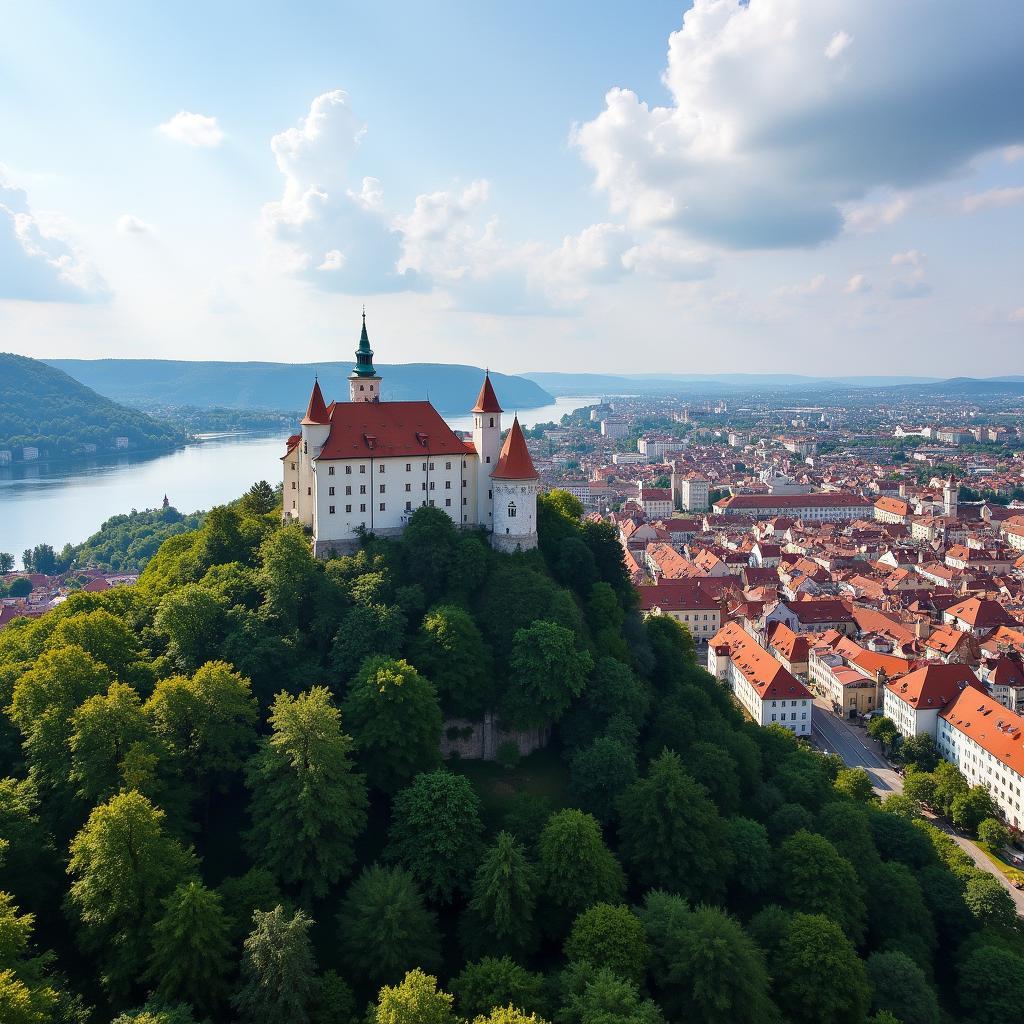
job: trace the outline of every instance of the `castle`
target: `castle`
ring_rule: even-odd
[[[355,366],[349,375],[349,401],[326,404],[316,379],[299,433],[289,437],[283,463],[284,519],[297,521],[312,532],[314,554],[318,557],[354,551],[364,530],[383,537],[401,534],[414,510],[423,506],[442,508],[459,527],[486,529],[493,547],[503,551],[528,550],[537,547],[537,500],[539,482],[517,417],[502,444],[501,409],[487,373],[472,411],[473,433],[465,438],[453,431],[429,401],[381,401],[382,378],[374,368],[364,313]]]

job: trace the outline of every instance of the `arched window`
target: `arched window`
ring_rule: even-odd
[[[517,509],[514,501],[510,501],[508,505],[507,514],[509,518],[515,518],[517,514]]]
[[[490,427],[493,428],[494,426],[494,420],[493,416],[491,417],[490,418]]]

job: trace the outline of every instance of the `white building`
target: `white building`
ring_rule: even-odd
[[[283,463],[284,517],[299,522],[312,532],[314,554],[320,557],[354,549],[363,530],[385,536],[401,534],[414,510],[424,506],[441,508],[461,527],[486,529],[495,548],[510,551],[537,547],[537,497],[540,483],[516,418],[502,445],[500,407],[489,378],[485,376],[473,413],[472,441],[458,436],[429,402],[381,402],[381,378],[374,369],[364,316],[356,364],[349,377],[349,401],[326,404],[316,380],[300,432],[289,438]]]
[[[620,439],[626,437],[629,432],[629,426],[627,422],[623,420],[605,419],[601,421],[601,434],[612,439]]]
[[[764,495],[746,494],[732,495],[714,502],[713,513],[721,515],[743,515],[758,519],[768,519],[780,516],[815,521],[839,521],[846,522],[868,517],[873,503],[857,495],[845,492],[828,492],[796,495]]]
[[[809,736],[812,730],[813,698],[805,686],[736,622],[729,622],[708,643],[707,670],[721,681],[728,683],[736,697],[758,725],[780,725],[800,736]]]
[[[1024,819],[1022,808],[1024,780],[1024,718],[1005,708],[988,695],[969,689],[960,693],[954,702],[941,713],[935,738],[938,749],[942,756],[956,766],[971,786],[985,786],[1004,819],[1015,828],[1020,828]]]
[[[644,455],[648,462],[662,462],[669,453],[679,451],[685,447],[685,443],[681,440],[669,439],[658,439],[642,437],[637,442],[638,452]]]
[[[673,472],[671,480],[674,499],[683,511],[700,512],[708,511],[709,506],[710,483],[706,478],[693,474],[685,474]]]
[[[935,740],[939,713],[952,705],[964,690],[970,687],[980,696],[984,694],[983,688],[972,670],[965,665],[935,663],[924,666],[886,683],[883,692],[883,714],[893,721],[901,735],[908,738],[925,733]]]

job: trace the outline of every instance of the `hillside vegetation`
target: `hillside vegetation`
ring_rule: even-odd
[[[74,596],[40,620],[16,620],[0,636],[0,978],[0,1020],[24,1022],[315,1024],[538,1024],[728,1024],[936,1024],[949,1019],[987,1024],[1013,1019],[1024,996],[1024,944],[1008,894],[900,797],[878,807],[865,776],[811,750],[780,728],[759,729],[742,717],[727,692],[696,664],[689,634],[668,617],[639,618],[613,529],[581,519],[579,503],[559,491],[539,503],[540,551],[511,556],[493,553],[482,535],[457,532],[441,509],[420,508],[400,541],[367,540],[356,555],[317,563],[300,528],[282,525],[257,488],[238,503],[209,511],[201,528],[166,540],[134,587]],[[497,764],[440,759],[440,744],[491,713],[507,728],[550,732],[548,747],[523,759],[506,745]]]
[[[183,406],[294,410],[305,410],[314,377],[318,375],[327,401],[348,399],[347,377],[353,361],[312,363],[234,362],[115,359],[84,360],[66,359],[48,362],[117,401],[140,405]],[[440,412],[450,415],[468,413],[476,399],[484,373],[483,368],[450,364],[419,363],[394,365],[376,364],[383,378],[382,398],[388,401],[430,400]],[[521,377],[492,372],[492,380],[505,409],[532,408],[549,404],[554,400],[539,384]]]
[[[40,448],[40,458],[58,459],[89,454],[109,454],[118,450],[117,437],[127,438],[128,450],[139,451],[172,448],[186,439],[180,430],[102,396],[60,370],[40,361],[8,353],[0,353],[0,450],[12,450],[14,462],[22,461],[22,447],[29,446]]]

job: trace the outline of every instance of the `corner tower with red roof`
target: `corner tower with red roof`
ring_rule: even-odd
[[[356,550],[363,531],[386,537],[401,534],[416,509],[426,506],[442,509],[461,528],[487,530],[494,547],[509,552],[537,547],[537,497],[539,481],[517,419],[502,446],[500,405],[487,372],[473,411],[472,441],[455,433],[429,401],[381,401],[381,378],[374,367],[364,311],[355,367],[348,376],[349,400],[327,403],[316,380],[299,431],[289,437],[283,458],[284,518],[300,523],[312,533],[314,554],[319,557]]]
[[[532,462],[522,430],[516,417],[502,447],[497,465],[490,474],[492,495],[493,523],[491,542],[496,549],[504,551],[529,550],[537,547],[537,498],[539,490],[539,477]]]

